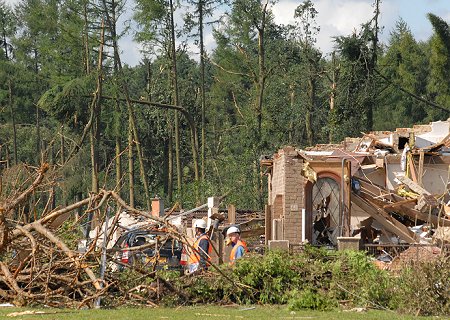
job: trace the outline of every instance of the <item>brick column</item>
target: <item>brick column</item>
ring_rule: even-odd
[[[298,153],[288,149],[285,155],[285,190],[284,213],[284,239],[294,243],[300,243],[302,238],[301,231],[302,222],[301,212],[304,207],[304,180],[301,171],[303,164],[303,160],[298,155]]]
[[[292,147],[286,147],[278,151],[274,156],[273,165],[272,181],[271,184],[272,190],[269,201],[272,209],[272,219],[282,219],[284,233],[281,240],[288,240],[294,243],[299,243],[301,240],[301,212],[304,207],[304,179],[301,174],[301,170],[303,165],[303,159],[299,156],[297,151]]]

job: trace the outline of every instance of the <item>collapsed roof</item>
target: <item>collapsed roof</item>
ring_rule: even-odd
[[[292,157],[296,157],[303,163],[302,174],[307,180],[315,184],[320,177],[333,177],[344,192],[346,183],[352,185],[348,197],[351,201],[348,215],[353,218],[348,229],[355,230],[359,222],[371,216],[374,222],[370,227],[376,226],[389,242],[395,236],[399,241],[409,243],[419,243],[430,242],[437,229],[450,228],[450,194],[447,187],[450,182],[450,120],[429,123],[428,125],[417,125],[410,128],[398,128],[394,131],[376,131],[364,134],[358,138],[346,138],[341,144],[321,144],[302,150],[286,147],[276,153],[271,160],[263,159],[260,163],[272,169],[273,161],[282,154],[288,154]],[[303,207],[307,210],[306,216],[313,215],[313,233],[315,232],[314,224],[322,218],[327,218],[331,205],[324,206],[320,203],[328,203],[333,187],[328,186],[326,191],[320,190],[309,195],[304,190],[303,197],[312,199],[302,199]],[[336,201],[340,207],[344,202],[345,195],[336,193]],[[431,232],[415,232],[412,227],[423,225]],[[328,222],[330,238],[333,231],[346,226],[331,226]],[[348,173],[344,171],[344,161],[349,163]],[[345,208],[339,210],[338,214],[345,212]],[[355,221],[354,216],[358,216],[359,220]],[[313,203],[308,207],[308,201]]]

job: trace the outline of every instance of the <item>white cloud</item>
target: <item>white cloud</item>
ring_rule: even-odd
[[[137,65],[143,58],[143,56],[141,52],[142,48],[138,43],[134,42],[131,36],[126,36],[120,40],[120,44],[119,45],[121,52],[121,59],[125,63],[130,65],[131,66]]]
[[[314,2],[314,6],[318,13],[316,20],[317,25],[321,28],[317,38],[317,46],[325,53],[330,53],[333,49],[335,36],[351,35],[354,31],[359,31],[362,24],[368,22],[373,17],[374,13],[373,1],[343,0],[338,1],[332,0],[319,0]],[[296,8],[300,3],[299,1],[286,0],[282,0],[274,6],[273,11],[275,18],[275,22],[279,24],[290,24],[294,23],[294,12]],[[380,19],[380,25],[384,25],[390,29],[392,28],[394,24],[399,12],[395,3],[391,1],[384,1],[382,4]]]
[[[19,0],[3,0],[5,3],[11,5],[9,6],[13,6],[20,2]]]

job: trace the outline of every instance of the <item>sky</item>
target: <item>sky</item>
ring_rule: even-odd
[[[317,39],[317,45],[325,54],[329,54],[333,48],[333,37],[350,34],[359,29],[360,25],[370,20],[374,16],[373,0],[312,0],[318,13],[316,21],[320,29]],[[407,23],[417,41],[426,41],[432,34],[432,26],[426,17],[427,13],[433,13],[450,23],[450,0],[381,0],[379,25],[383,28],[380,35],[381,42],[387,43],[390,33],[394,28],[397,21],[401,18]],[[272,8],[275,18],[275,22],[279,24],[288,24],[294,21],[294,10],[303,0],[279,0]],[[123,62],[131,66],[138,65],[142,58],[139,45],[132,40],[133,26],[131,32],[122,39],[119,44],[121,48]],[[211,33],[207,33],[205,43],[208,51],[214,50],[214,42]],[[132,15],[133,5],[132,0],[127,0],[128,13],[122,18],[122,23]],[[194,58],[198,50],[193,45],[191,51]],[[20,0],[3,0],[7,3],[14,4]],[[180,17],[177,22],[181,24]]]

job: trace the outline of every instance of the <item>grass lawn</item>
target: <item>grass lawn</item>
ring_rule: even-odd
[[[76,310],[68,309],[0,308],[0,318],[11,319],[31,319],[36,320],[41,319],[70,320],[68,319],[79,320],[98,320],[103,319],[107,320],[124,319],[173,319],[188,320],[193,319],[197,320],[204,319],[272,319],[282,319],[286,320],[293,319],[315,319],[319,320],[340,319],[388,320],[403,319],[430,319],[433,317],[417,317],[400,315],[393,312],[370,310],[366,312],[348,312],[336,311],[332,312],[300,311],[291,312],[284,306],[255,306],[251,307],[247,306],[220,307],[216,306],[199,306],[197,307],[163,308],[150,308],[146,309],[134,308],[112,309]],[[11,313],[29,311],[36,312],[41,311],[45,312],[44,314],[22,315],[11,318]],[[438,319],[436,316],[432,319]]]

